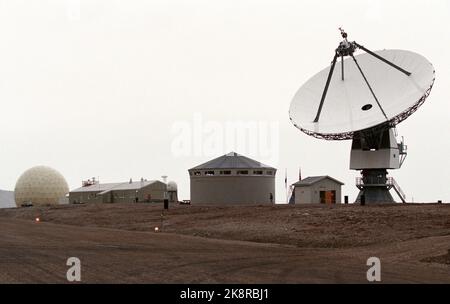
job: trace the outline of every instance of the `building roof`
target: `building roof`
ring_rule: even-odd
[[[241,169],[239,168],[253,169],[260,168],[277,170],[272,167],[234,152],[229,153],[224,155],[192,168],[189,170],[206,169]]]
[[[316,176],[308,177],[297,182],[293,184],[293,186],[298,187],[310,186],[325,179],[329,179],[333,181],[342,185],[345,185],[342,182],[327,175],[325,176]]]
[[[101,183],[96,183],[92,185],[81,187],[73,190],[70,192],[101,192],[101,194],[106,193],[113,190],[137,190],[147,186],[156,182],[159,182],[156,180],[153,180],[149,181],[128,182],[118,183],[107,183],[99,184]]]
[[[148,181],[129,182],[123,183],[122,183],[117,186],[114,187],[113,190],[133,190],[140,189],[156,182],[159,182],[156,180],[152,180]]]

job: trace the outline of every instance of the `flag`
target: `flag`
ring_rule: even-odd
[[[285,183],[286,199],[286,203],[288,203],[288,194],[287,179],[287,167],[285,170]]]
[[[286,167],[285,174],[285,186],[287,189],[287,169]]]

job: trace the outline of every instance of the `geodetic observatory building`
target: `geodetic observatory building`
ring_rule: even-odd
[[[231,152],[200,165],[189,169],[191,201],[194,204],[198,203],[225,204],[265,204],[275,203],[275,177],[277,169],[254,160],[234,152]]]

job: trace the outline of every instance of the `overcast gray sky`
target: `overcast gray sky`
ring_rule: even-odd
[[[329,142],[311,138],[297,130],[289,121],[288,110],[293,95],[308,78],[329,64],[340,38],[338,28],[343,25],[351,40],[356,40],[372,50],[387,48],[410,50],[421,54],[434,64],[436,71],[436,81],[430,97],[420,109],[397,128],[400,136],[404,136],[410,152],[402,169],[391,171],[410,200],[428,202],[440,199],[450,201],[449,121],[450,83],[450,0],[412,1],[327,1],[169,0],[153,1],[70,0],[37,1],[0,1],[0,100],[1,104],[0,189],[13,189],[17,179],[24,170],[39,164],[50,166],[63,173],[71,189],[81,186],[81,180],[96,176],[103,182],[127,181],[130,177],[156,179],[165,174],[178,183],[181,199],[189,199],[189,180],[187,169],[232,150],[269,163],[279,169],[277,176],[277,201],[285,201],[284,172],[287,167],[289,183],[295,182],[301,165],[303,176],[328,174],[346,183],[343,193],[354,200],[357,194],[353,179],[360,173],[349,170],[350,141]],[[239,122],[257,124],[258,139],[247,148],[238,146],[228,128],[239,126]]]

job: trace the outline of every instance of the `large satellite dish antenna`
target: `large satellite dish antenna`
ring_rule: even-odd
[[[289,113],[292,123],[303,132],[313,137],[330,140],[338,140],[353,139],[349,169],[361,170],[362,178],[357,178],[356,185],[361,190],[357,198],[357,203],[363,197],[368,202],[395,202],[388,191],[393,187],[404,202],[405,196],[393,178],[387,178],[387,169],[396,169],[400,168],[406,156],[406,145],[396,142],[395,126],[416,111],[430,94],[435,78],[435,72],[431,63],[419,54],[404,50],[382,50],[373,52],[356,42],[348,41],[346,32],[340,28],[341,35],[343,39],[335,51],[331,65],[310,78],[296,93],[291,104]],[[359,49],[366,52],[355,56]],[[341,66],[335,70],[336,65]]]

